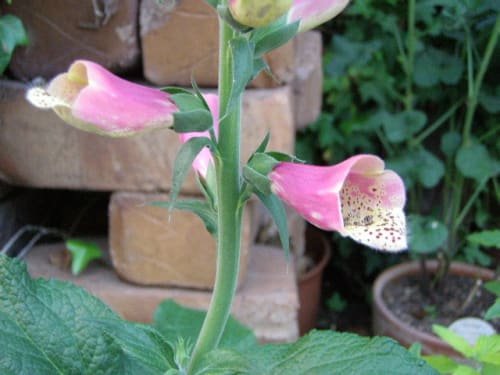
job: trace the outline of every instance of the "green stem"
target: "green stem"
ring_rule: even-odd
[[[207,314],[194,349],[189,368],[189,373],[193,372],[205,354],[217,348],[229,317],[233,299],[236,290],[239,271],[241,227],[241,210],[238,206],[240,191],[240,127],[241,95],[232,108],[228,108],[233,84],[232,80],[233,76],[231,58],[230,41],[234,34],[233,30],[223,21],[219,20],[220,25],[219,54],[220,61],[219,72],[219,85],[220,117],[217,166],[218,223],[217,248],[217,261],[216,278],[212,297]]]
[[[474,117],[483,80],[491,60],[492,55],[500,34],[500,15],[498,15],[489,39],[477,73],[475,77],[473,75],[473,70],[472,41],[472,37],[469,29],[466,29],[466,41],[468,69],[468,91],[467,106],[464,123],[462,146],[467,146],[471,141],[471,133]],[[454,248],[457,236],[456,232],[464,217],[469,208],[468,206],[472,204],[470,200],[460,214],[459,212],[462,200],[464,185],[464,178],[460,173],[455,184],[454,196],[452,210],[454,219],[449,239],[449,247]]]
[[[409,111],[413,109],[413,81],[415,46],[416,39],[415,18],[415,0],[409,0],[408,7],[408,28],[407,43],[406,76],[406,85],[405,106],[405,110]]]

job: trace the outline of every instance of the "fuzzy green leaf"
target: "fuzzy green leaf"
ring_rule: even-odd
[[[5,256],[0,256],[0,367],[2,373],[22,375],[69,374],[156,374],[164,372],[173,367],[173,351],[157,332],[148,327],[122,320],[102,302],[82,289],[66,282],[40,279],[34,280],[27,273],[25,264],[18,260],[14,260]]]
[[[314,331],[291,344],[265,345],[255,348],[248,354],[255,368],[251,374],[270,375],[284,375],[288,374],[301,375],[322,375],[351,374],[362,375],[385,374],[399,375],[416,374],[423,375],[438,374],[424,360],[414,356],[392,339],[381,337],[370,338],[348,333],[341,333],[330,331]]]

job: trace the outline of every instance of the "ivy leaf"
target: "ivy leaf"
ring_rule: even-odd
[[[71,254],[72,255],[71,268],[73,275],[77,275],[81,273],[87,266],[92,260],[98,259],[102,257],[102,251],[98,245],[92,242],[85,241],[74,239],[68,239],[65,243],[66,247]]]
[[[390,142],[397,143],[402,142],[407,140],[423,128],[427,121],[427,117],[425,113],[420,111],[413,110],[411,111],[406,111],[395,114],[390,114],[386,113],[383,122],[383,128],[386,135]]]
[[[282,374],[291,374],[304,375],[308,374],[323,375],[352,374],[361,375],[384,374],[400,375],[413,374],[425,375],[438,374],[423,359],[417,358],[393,340],[385,337],[368,338],[349,333],[342,333],[330,331],[313,331],[292,344],[264,345],[252,349],[248,354],[254,366],[253,374],[269,375]]]
[[[173,350],[156,331],[146,326],[125,321],[120,318],[102,302],[82,289],[66,282],[41,279],[30,279],[24,262],[1,255],[0,260],[0,333],[0,368],[4,373],[37,375],[54,374],[154,374],[163,373],[174,367]]]
[[[441,140],[441,150],[446,156],[450,157],[455,154],[455,153],[458,149],[462,140],[461,136],[458,132],[454,131],[449,131],[442,135]]]
[[[410,237],[410,250],[420,254],[428,254],[437,251],[445,242],[448,236],[448,231],[445,225],[434,218],[417,215],[409,215],[408,220],[411,236]]]
[[[467,236],[467,240],[471,242],[479,244],[480,246],[489,247],[495,247],[500,250],[500,229],[496,229],[494,230],[487,230],[470,234]]]
[[[439,183],[445,172],[445,168],[444,163],[433,154],[425,149],[420,149],[417,155],[417,159],[414,162],[417,169],[417,176],[418,180],[424,187],[429,188],[435,187]]]
[[[473,144],[462,146],[458,151],[455,159],[455,163],[460,172],[466,177],[472,178],[478,182],[480,182],[488,178],[497,173],[500,169],[499,163],[492,158],[487,148],[483,144],[477,143],[471,143]]]
[[[416,57],[415,61],[414,80],[416,84],[422,87],[431,87],[441,82],[446,84],[453,85],[457,83],[463,75],[464,67],[462,60],[456,56],[448,54],[442,50],[426,46]]]

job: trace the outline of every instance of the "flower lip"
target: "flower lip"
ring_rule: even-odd
[[[384,163],[380,158],[370,155],[359,155],[350,158],[336,165],[326,167],[285,163],[278,164],[270,174],[271,188],[281,199],[294,208],[312,224],[324,230],[333,230],[374,248],[396,251],[406,248],[406,225],[403,210],[405,202],[405,192],[403,183],[400,177],[392,171],[384,169]]]

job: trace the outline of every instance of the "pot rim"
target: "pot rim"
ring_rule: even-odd
[[[418,274],[420,270],[418,261],[411,261],[398,264],[387,269],[377,277],[373,287],[373,302],[381,313],[394,325],[399,329],[404,330],[408,332],[415,337],[415,341],[425,341],[429,342],[433,345],[440,346],[450,346],[437,336],[416,329],[409,324],[404,322],[395,315],[387,306],[384,301],[382,294],[385,286],[405,276]],[[494,278],[494,272],[491,270],[461,262],[453,261],[450,265],[450,272],[456,272],[461,271],[462,274],[477,276],[484,280],[490,280]],[[430,260],[426,262],[429,271],[432,272],[436,271],[439,263],[435,260]]]
[[[298,282],[305,282],[313,278],[323,271],[323,270],[329,261],[331,257],[331,250],[326,239],[322,237],[320,241],[322,245],[320,248],[321,254],[320,260],[317,264],[316,262],[313,267],[302,275],[299,275]]]

